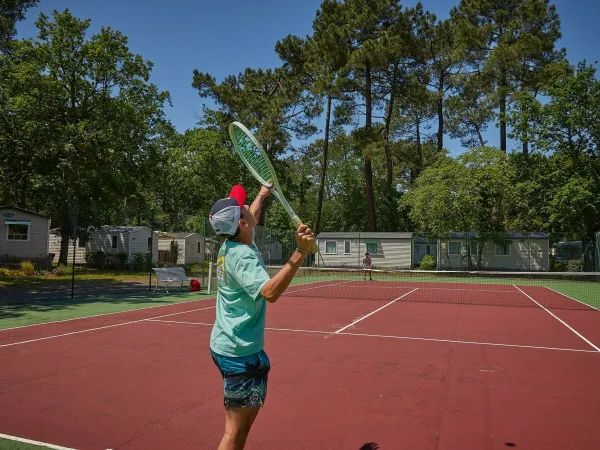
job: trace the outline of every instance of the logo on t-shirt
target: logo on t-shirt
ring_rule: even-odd
[[[219,256],[217,260],[216,267],[216,273],[217,281],[223,283],[225,279],[225,256]]]

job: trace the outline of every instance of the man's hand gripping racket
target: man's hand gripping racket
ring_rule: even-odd
[[[248,169],[261,184],[271,190],[271,192],[280,202],[290,217],[297,230],[296,236],[298,247],[303,250],[318,253],[319,249],[309,228],[300,228],[302,222],[287,201],[282,191],[273,167],[269,159],[264,150],[258,141],[244,125],[238,122],[234,122],[229,125],[229,133],[236,151]],[[306,242],[310,242],[310,248],[302,248],[308,245]],[[299,236],[302,238],[298,241]]]

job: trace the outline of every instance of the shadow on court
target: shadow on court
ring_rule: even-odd
[[[189,294],[189,287],[169,289],[169,295],[163,290],[159,290],[153,293],[154,285],[149,292],[148,283],[115,281],[108,282],[88,281],[78,281],[75,287],[74,298],[71,300],[71,285],[41,285],[6,287],[0,287],[0,319],[15,319],[32,312],[51,312],[64,310],[83,305],[88,305],[92,308],[94,304],[115,305],[127,305],[145,304],[152,305],[169,304],[180,299],[182,295]]]

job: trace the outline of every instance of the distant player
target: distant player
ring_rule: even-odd
[[[366,252],[364,257],[362,261],[363,265],[364,273],[364,280],[366,280],[366,278],[367,272],[370,280],[372,280],[371,269],[372,271],[372,261],[370,256],[368,252]]]
[[[263,201],[271,192],[263,186],[251,206],[245,205],[246,191],[240,186],[233,186],[228,198],[219,200],[214,205],[210,214],[211,225],[218,235],[227,238],[220,248],[217,261],[217,281],[216,318],[210,340],[211,356],[223,379],[224,404],[226,411],[225,431],[218,450],[242,450],[253,423],[265,401],[270,363],[264,349],[264,338],[266,301],[274,304],[283,293],[314,244],[314,235],[306,225],[299,225],[296,231],[296,250],[283,268],[271,280],[265,268],[264,262],[254,242],[254,230],[261,212]]]

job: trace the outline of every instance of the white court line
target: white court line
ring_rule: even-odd
[[[23,438],[0,433],[0,438],[18,442],[23,443],[45,447],[50,449],[59,450],[74,450],[76,449],[61,446],[42,442]]]
[[[0,329],[0,332],[18,329],[38,326],[59,323],[67,322],[84,319],[104,316],[118,314],[123,314],[131,312],[157,308],[177,305],[210,300],[215,300],[215,297],[209,297],[211,298],[193,300],[185,301],[181,302],[158,305],[135,309],[121,311],[117,311],[108,313],[103,313],[92,315],[60,320],[47,322],[42,322],[34,324],[19,326],[10,328],[6,328]]]
[[[593,350],[562,348],[524,345],[469,341],[452,340],[431,338],[425,338],[404,336],[384,335],[362,333],[342,332],[343,333],[336,333],[340,336],[350,336],[371,337],[404,340],[433,342],[490,346],[501,347],[516,348],[535,349],[572,352],[587,353],[598,353]],[[266,330],[275,331],[291,332],[311,334],[322,334],[331,335],[332,331],[311,330],[276,328],[271,328],[267,327]],[[191,322],[170,320],[148,319],[148,322],[183,324],[190,325],[213,326],[213,323]]]
[[[597,353],[596,351],[592,350],[561,348],[538,346],[534,346],[514,344],[508,344],[484,342],[452,340],[428,338],[411,337],[403,336],[383,335],[345,332],[347,333],[339,333],[340,335],[351,336],[358,336],[373,337],[406,340],[426,341],[448,343],[465,344],[491,346],[504,347],[521,348],[536,349],[573,352],[590,353]]]
[[[481,292],[504,292],[502,293],[513,292],[515,291],[510,290],[480,289],[458,288],[427,287],[424,282],[423,286],[418,286],[417,289],[422,290],[437,290],[458,291]],[[401,289],[410,289],[412,286],[405,287],[400,285],[396,286],[382,286],[376,282],[373,284],[359,280],[352,280],[353,282],[358,283],[366,283],[365,286],[376,286],[376,289],[392,289],[396,290]],[[380,283],[386,283],[385,281]]]
[[[355,280],[347,280],[349,281],[345,281],[331,284],[315,286],[308,288],[291,291],[286,291],[281,295],[283,296],[299,292],[316,289],[340,285],[352,282]]]
[[[553,289],[546,286],[543,286],[543,287],[552,291],[558,294],[566,297],[570,299],[595,310],[600,311],[600,309],[597,308],[593,306],[587,304],[578,300],[563,293],[557,291]]]
[[[406,296],[418,290],[418,288],[416,288],[411,291],[395,299],[374,311],[360,318],[348,325],[336,331],[335,330],[335,334],[339,334],[340,333],[344,330],[352,326],[361,321],[374,314],[392,304]]]
[[[146,321],[150,319],[156,319],[164,317],[169,317],[198,311],[203,310],[215,308],[217,306],[209,306],[211,307],[202,308],[186,311],[162,315],[149,318],[109,325],[106,326],[93,328],[55,335],[23,341],[0,345],[0,348],[9,347],[19,345],[62,337],[67,336],[79,334],[100,330],[118,327]]]
[[[517,286],[512,285],[517,289],[535,303],[541,308],[561,323],[588,344],[597,351],[600,352],[600,348],[595,345],[581,334],[557,316],[535,300]]]

